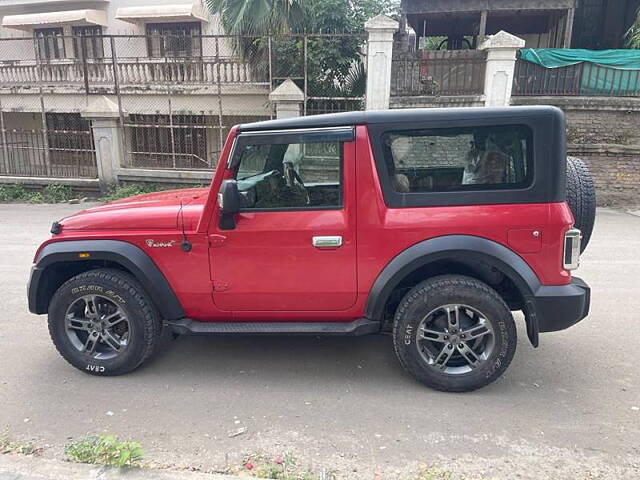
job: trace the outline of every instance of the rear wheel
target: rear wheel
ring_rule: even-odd
[[[448,275],[431,278],[417,285],[402,300],[397,310],[394,325],[394,342],[396,354],[401,364],[408,372],[425,385],[439,390],[457,392],[474,390],[495,381],[506,369],[514,356],[517,339],[516,329],[510,310],[500,296],[487,285],[471,277]]]
[[[71,278],[58,289],[52,299],[49,309],[49,329],[52,340],[60,353],[70,364],[87,373],[107,376],[127,373],[137,368],[151,356],[161,343],[162,324],[155,308],[137,281],[125,272],[109,269],[99,269],[86,272]]]

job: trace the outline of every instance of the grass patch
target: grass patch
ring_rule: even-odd
[[[79,198],[78,194],[74,193],[71,186],[58,184],[50,184],[41,189],[28,189],[20,184],[0,184],[0,203],[65,203],[70,200]],[[100,202],[108,202],[137,195],[179,188],[174,185],[166,184],[166,185],[151,183],[134,183],[123,186],[114,187],[106,194],[98,199]],[[191,188],[205,185],[186,185],[181,188]]]
[[[407,480],[484,480],[486,477],[474,475],[470,476],[464,474],[456,473],[441,468],[434,464],[422,466],[416,475],[407,478]]]
[[[171,187],[150,183],[137,183],[135,184],[129,184],[125,186],[120,186],[110,189],[107,194],[98,199],[102,202],[107,202],[142,194],[158,192],[159,191],[165,190]]]
[[[62,203],[74,198],[73,192],[71,186],[56,184],[50,184],[40,190],[34,190],[26,189],[23,185],[17,184],[0,185],[0,203],[14,203],[18,202],[25,203]]]
[[[38,455],[42,452],[42,448],[37,446],[32,442],[20,442],[12,441],[6,433],[3,433],[0,437],[0,454],[8,454],[31,455]]]
[[[295,457],[288,453],[271,458],[263,454],[252,454],[245,457],[241,466],[230,468],[225,473],[265,479],[282,480],[335,480],[335,473],[325,471],[320,474],[306,470],[297,465]]]
[[[117,436],[102,434],[88,437],[79,441],[69,444],[65,448],[65,453],[70,461],[81,463],[104,465],[117,467],[134,466],[138,464],[142,460],[143,452],[140,443],[129,441],[120,441]]]
[[[414,476],[411,480],[452,480],[453,477],[451,472],[442,469],[436,466],[433,465],[422,468],[415,478]]]

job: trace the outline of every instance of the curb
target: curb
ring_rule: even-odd
[[[126,468],[122,469],[100,466],[74,463],[28,456],[23,456],[4,454],[0,456],[0,480],[119,480],[123,479],[130,480],[236,480],[240,477],[221,474],[147,469],[137,468]]]

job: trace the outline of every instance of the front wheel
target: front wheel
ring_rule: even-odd
[[[432,278],[420,283],[407,293],[400,303],[395,316],[393,336],[396,354],[402,366],[415,378],[429,387],[444,391],[459,392],[475,390],[496,380],[507,368],[514,356],[517,339],[516,327],[509,309],[497,292],[484,283],[474,278],[455,275],[445,275]]]
[[[137,368],[153,354],[161,343],[162,326],[158,313],[138,282],[125,272],[112,269],[98,269],[82,273],[65,282],[55,293],[50,303],[48,320],[50,336],[61,355],[73,366],[89,374],[107,376],[127,373]]]

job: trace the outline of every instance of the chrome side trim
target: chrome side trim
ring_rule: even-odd
[[[312,243],[315,248],[339,248],[342,244],[342,236],[313,236],[312,239]]]

